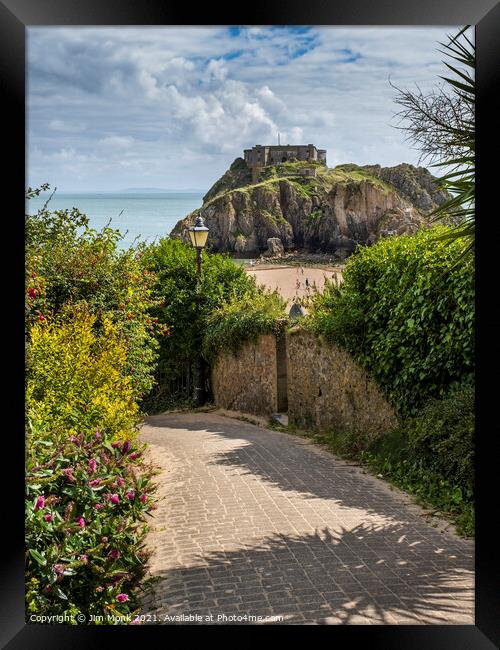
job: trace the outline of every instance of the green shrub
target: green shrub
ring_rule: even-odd
[[[423,460],[427,467],[446,480],[450,480],[462,490],[464,498],[470,499],[474,493],[474,432],[475,428],[474,399],[474,386],[466,383],[452,387],[445,398],[431,400],[421,408],[420,414],[405,423],[404,431],[407,438],[410,454]]]
[[[440,510],[452,515],[460,531],[469,535],[474,534],[474,388],[469,381],[451,387],[448,393],[441,399],[432,399],[422,406],[419,415],[405,420],[400,428],[371,443],[361,455],[362,459],[398,486],[417,496],[421,502],[433,505]]]
[[[359,248],[346,264],[343,283],[339,288],[329,282],[323,294],[318,294],[313,298],[311,312],[306,322],[308,326],[344,347],[366,368],[385,391],[390,401],[401,414],[406,415],[416,411],[428,398],[443,396],[450,385],[474,374],[474,265],[459,258],[464,246],[459,240],[451,243],[438,239],[449,230],[441,226],[421,231],[414,236],[388,237],[371,247]]]
[[[46,208],[26,217],[26,314],[28,333],[33,324],[55,316],[68,305],[85,305],[100,320],[103,315],[112,313],[114,322],[118,326],[127,350],[124,372],[132,377],[132,388],[137,399],[152,388],[158,337],[168,334],[168,327],[159,325],[150,315],[150,308],[158,302],[153,292],[154,276],[150,271],[144,269],[141,263],[141,250],[132,248],[124,251],[118,249],[117,245],[122,236],[116,229],[104,228],[99,232],[89,228],[87,217],[76,209],[52,211]],[[38,190],[30,190],[28,197]]]
[[[135,401],[130,377],[124,372],[126,361],[126,348],[120,336],[120,328],[105,316],[101,317],[100,330],[95,329],[96,317],[80,306],[63,309],[56,318],[35,324],[31,327],[27,363],[26,413],[36,428],[43,436],[80,433],[89,434],[100,427],[107,436],[118,438],[129,437],[137,420],[138,405]]]
[[[37,435],[28,447],[26,468],[26,616],[28,621],[40,622],[40,616],[66,615],[70,624],[91,624],[90,616],[103,616],[94,624],[112,624],[129,623],[138,611],[138,584],[144,574],[148,555],[144,548],[144,538],[146,533],[145,516],[153,508],[152,500],[155,488],[151,481],[154,471],[144,463],[143,448],[129,442],[111,442],[99,431],[89,440],[87,435],[72,436],[61,442],[41,440]]]
[[[147,397],[147,404],[154,411],[169,402],[170,391],[177,390],[176,379],[182,380],[184,375],[189,372],[194,359],[200,351],[207,319],[211,312],[222,304],[250,292],[257,292],[255,282],[242,267],[237,265],[227,255],[203,253],[202,277],[198,278],[196,266],[196,252],[193,247],[180,241],[166,238],[146,248],[141,261],[145,269],[155,275],[154,291],[161,302],[150,310],[152,317],[169,328],[169,337],[160,336],[159,358],[156,373],[157,388]],[[176,399],[187,399],[189,395],[178,394]]]
[[[206,358],[212,358],[222,349],[235,351],[244,343],[248,341],[256,341],[261,334],[273,333],[277,335],[283,332],[288,322],[285,310],[286,303],[277,292],[262,291],[250,292],[240,297],[222,305],[207,318],[203,343],[203,351]]]

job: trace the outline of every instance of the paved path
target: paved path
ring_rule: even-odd
[[[300,438],[210,413],[182,413],[148,417],[140,438],[150,443],[154,460],[164,468],[160,478],[162,499],[157,506],[149,542],[154,550],[151,562],[151,574],[160,578],[153,590],[143,601],[143,612],[156,616],[166,622],[188,622],[189,615],[202,617],[200,623],[260,622],[246,617],[283,616],[283,623],[310,624],[473,624],[473,543],[439,531],[427,524],[420,509],[382,482]]]

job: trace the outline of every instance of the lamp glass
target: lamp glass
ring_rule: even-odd
[[[206,244],[208,236],[208,229],[205,227],[200,228],[194,227],[189,231],[190,238],[193,246],[197,248],[204,248]]]

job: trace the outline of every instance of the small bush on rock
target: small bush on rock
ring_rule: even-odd
[[[271,333],[278,335],[282,334],[289,321],[285,311],[286,303],[277,292],[259,290],[247,293],[247,294],[224,304],[212,312],[207,319],[203,344],[203,353],[208,358],[215,356],[220,350],[230,350],[235,351],[244,343],[248,341],[256,341],[260,335]]]

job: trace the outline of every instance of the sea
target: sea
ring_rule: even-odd
[[[152,242],[156,239],[167,236],[178,221],[202,205],[204,191],[182,192],[173,192],[143,193],[122,192],[118,193],[105,192],[99,193],[68,193],[56,192],[47,204],[50,211],[77,208],[89,217],[89,226],[98,230],[109,224],[110,228],[119,229],[123,236],[118,245],[121,249],[126,249],[138,241]],[[34,215],[45,203],[51,194],[43,194],[27,201],[26,212]]]

